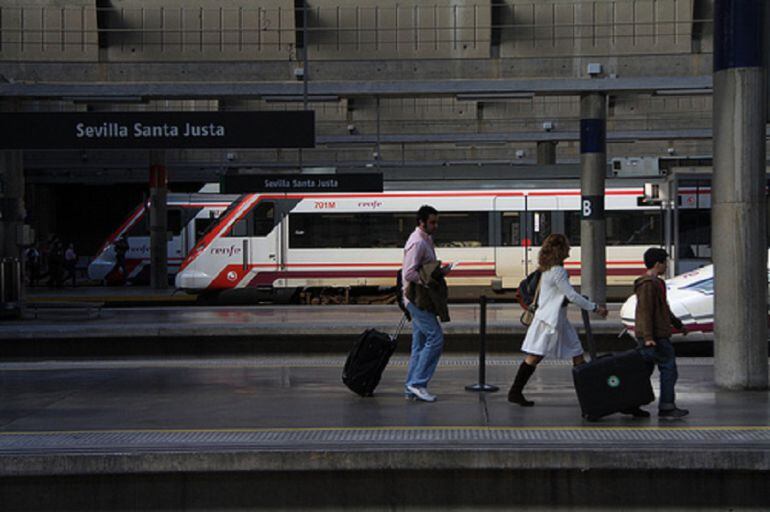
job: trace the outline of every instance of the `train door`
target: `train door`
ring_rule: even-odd
[[[186,254],[188,254],[209,229],[217,220],[221,212],[220,210],[205,208],[188,223],[187,230],[187,237],[185,247]]]
[[[169,272],[175,273],[185,256],[184,250],[185,238],[183,218],[183,213],[182,209],[169,207],[167,211],[167,246],[168,268]]]
[[[499,220],[499,228],[500,238],[495,245],[495,263],[496,277],[502,281],[503,288],[515,288],[526,274],[526,250],[523,244],[525,229],[525,197],[495,197],[494,202],[494,213]]]
[[[525,233],[523,244],[526,250],[526,273],[534,271],[538,266],[538,261],[539,251],[545,238],[554,231],[554,222],[556,219],[556,212],[558,209],[558,202],[556,196],[535,195],[531,195],[527,197],[525,224]]]
[[[275,270],[279,268],[281,253],[280,248],[281,232],[279,223],[280,219],[275,202],[259,202],[252,210],[247,217],[250,221],[250,235],[247,240],[249,245],[245,253],[249,254],[249,266],[254,268],[257,272]]]

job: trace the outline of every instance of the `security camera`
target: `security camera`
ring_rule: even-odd
[[[524,158],[525,154],[525,151],[520,149],[515,151],[515,156],[517,159],[521,159]]]
[[[349,133],[350,134],[354,134],[356,130],[356,128],[354,124],[348,124],[347,126],[347,130]]]
[[[542,123],[542,127],[544,131],[548,132],[552,131],[553,127],[553,123],[549,121]]]
[[[376,160],[380,158],[380,156],[379,152],[376,151],[372,153],[372,158]]]
[[[667,149],[667,153],[670,155],[674,155],[676,152],[675,148],[673,147],[668,147]]]
[[[233,161],[237,159],[237,153],[233,152],[227,152],[226,155],[226,159],[229,161]]]

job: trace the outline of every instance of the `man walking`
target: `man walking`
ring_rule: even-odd
[[[686,333],[685,328],[680,320],[671,313],[666,296],[666,284],[659,277],[666,272],[668,254],[661,248],[649,248],[643,256],[647,272],[636,280],[634,285],[637,302],[635,313],[635,333],[642,346],[640,353],[650,366],[650,374],[657,363],[660,376],[659,418],[672,419],[681,418],[689,414],[688,410],[677,408],[675,404],[675,386],[678,376],[674,349],[670,339],[673,327]]]
[[[438,228],[438,213],[435,208],[425,205],[417,211],[417,226],[406,243],[404,250],[403,269],[403,289],[404,301],[411,317],[413,326],[412,346],[405,386],[406,390],[406,398],[432,402],[436,400],[436,396],[428,393],[427,386],[434,373],[443,349],[444,335],[436,316],[436,312],[420,308],[409,297],[413,297],[414,288],[427,285],[421,277],[421,270],[427,264],[437,262],[432,236]],[[448,273],[449,267],[436,270],[443,274]]]

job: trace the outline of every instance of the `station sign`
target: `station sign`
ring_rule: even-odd
[[[3,113],[0,125],[0,149],[123,149],[250,148],[310,148],[315,146],[315,123],[313,111],[244,111],[238,112],[115,112],[15,113]]]
[[[605,207],[604,196],[600,195],[583,195],[581,198],[581,220],[603,220],[605,217]]]
[[[289,193],[293,192],[310,193],[363,192],[383,192],[383,177],[381,173],[351,173],[349,174],[237,174],[227,175],[222,178],[221,189],[224,194],[241,193]]]

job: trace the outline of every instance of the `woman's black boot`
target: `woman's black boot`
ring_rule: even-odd
[[[532,366],[523,361],[522,361],[512,385],[508,393],[508,401],[526,407],[534,406],[534,402],[526,399],[522,393],[523,389],[535,370],[536,366]]]

